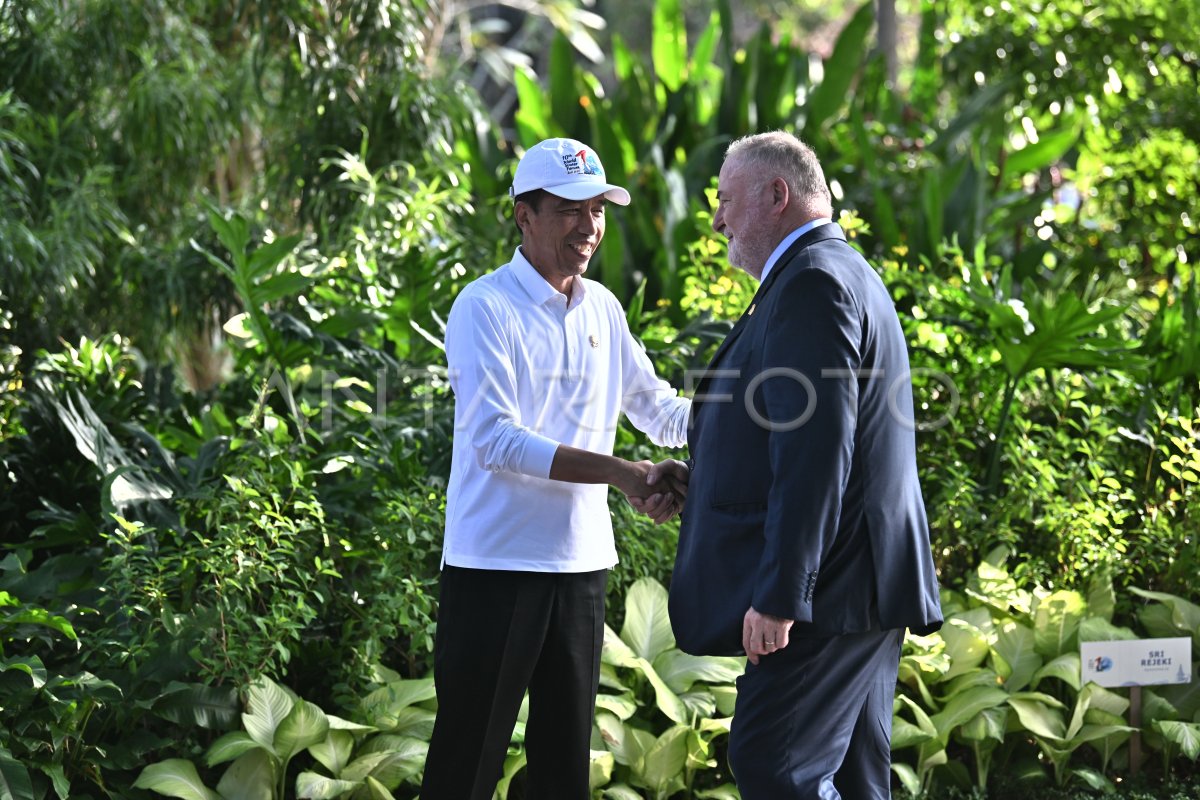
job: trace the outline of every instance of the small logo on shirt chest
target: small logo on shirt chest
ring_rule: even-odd
[[[590,346],[594,349],[598,348],[600,344],[600,340],[597,336],[593,334],[588,336],[588,341]]]

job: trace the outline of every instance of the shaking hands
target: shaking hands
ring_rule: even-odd
[[[655,464],[648,462],[639,462],[638,466],[645,469],[645,482],[643,487],[635,488],[625,492],[627,500],[635,509],[644,514],[658,525],[668,521],[680,513],[686,500],[690,471],[686,463],[676,459],[667,459]]]

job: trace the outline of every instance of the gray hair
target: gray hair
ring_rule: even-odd
[[[820,163],[812,148],[793,135],[784,131],[772,131],[743,137],[732,142],[726,150],[726,160],[737,156],[746,164],[762,169],[784,179],[791,193],[798,199],[799,204],[817,216],[832,216],[832,198]]]

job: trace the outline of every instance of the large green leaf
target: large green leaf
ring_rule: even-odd
[[[159,794],[184,800],[224,800],[220,795],[204,786],[192,762],[184,759],[169,759],[146,767],[140,774],[134,784],[134,788],[145,789]]]
[[[947,620],[938,633],[945,642],[945,654],[950,658],[950,667],[943,679],[948,680],[968,672],[979,666],[989,654],[990,650],[987,636],[977,628],[962,619],[952,618]]]
[[[1060,590],[1043,597],[1038,598],[1034,612],[1035,648],[1043,658],[1053,659],[1065,652],[1075,650],[1077,646],[1077,632],[1085,609],[1084,598],[1076,591]]]
[[[1078,651],[1066,653],[1048,662],[1034,674],[1032,686],[1036,688],[1044,678],[1051,677],[1057,678],[1077,691],[1080,687],[1081,675],[1081,660]]]
[[[375,727],[386,730],[394,728],[400,721],[400,714],[411,706],[437,697],[433,678],[418,679],[393,681],[370,693],[362,699],[360,705],[365,716]]]
[[[48,673],[41,659],[37,656],[30,656],[26,657],[16,657],[9,659],[0,659],[0,672],[11,670],[27,674],[31,679],[33,689],[41,689],[47,681]]]
[[[688,738],[692,728],[686,725],[676,725],[664,732],[646,751],[640,762],[634,770],[640,782],[656,792],[658,797],[668,797],[669,789],[678,784],[682,788],[683,771],[688,755]]]
[[[937,738],[939,733],[936,725],[921,706],[905,695],[899,693],[896,697],[896,703],[907,707],[912,713],[915,724],[898,715],[893,715],[893,726],[891,744],[893,750],[897,750],[918,745]]]
[[[989,741],[1003,742],[1006,731],[1009,712],[1007,708],[997,707],[984,710],[959,728],[959,734],[966,740],[976,742]]]
[[[931,720],[938,732],[939,738],[943,745],[947,742],[952,731],[973,718],[982,711],[999,706],[1009,700],[1009,694],[1000,688],[986,687],[977,687],[955,695],[942,710],[932,716]]]
[[[339,775],[344,768],[348,764],[353,753],[354,743],[354,737],[350,732],[342,730],[330,730],[325,739],[309,747],[309,753],[334,776]]]
[[[281,722],[276,731],[273,744],[275,753],[286,762],[297,753],[324,740],[329,731],[329,722],[323,711],[313,703],[301,700],[295,703],[287,716]]]
[[[680,0],[656,0],[653,6],[652,59],[657,78],[670,92],[677,92],[687,78],[687,33],[683,11]]]
[[[596,711],[595,722],[606,747],[614,756],[617,763],[627,766],[634,766],[644,754],[645,748],[642,743],[635,734],[635,729],[625,723],[615,715],[606,711]]]
[[[1030,172],[1036,172],[1059,160],[1079,139],[1080,131],[1079,120],[1075,118],[1061,120],[1062,126],[1054,131],[1041,134],[1037,143],[1030,143],[1023,148],[1010,154],[1005,158],[1003,166],[1003,181]]]
[[[209,767],[235,759],[252,750],[263,747],[244,731],[234,731],[224,735],[215,741],[205,753],[205,762]]]
[[[621,639],[627,643],[636,655],[649,661],[655,658],[661,653],[676,647],[668,612],[668,595],[666,589],[653,578],[641,578],[629,588],[625,602],[626,612],[624,625],[621,631]]]
[[[637,709],[637,703],[632,694],[614,695],[599,693],[596,700],[596,708],[607,710],[622,720],[626,720],[633,716]]]
[[[273,800],[275,796],[274,789],[276,778],[277,763],[268,752],[262,749],[255,749],[244,754],[231,764],[218,783],[217,791],[224,800]]]
[[[247,692],[247,712],[242,714],[243,726],[252,739],[271,753],[276,753],[274,746],[275,735],[279,726],[292,710],[294,701],[285,691],[272,681],[264,676],[252,683]]]
[[[1043,662],[1035,649],[1035,632],[1027,626],[1012,620],[1008,620],[997,627],[997,639],[993,651],[993,657],[996,662],[996,670],[1004,679],[1007,691],[1018,691],[1026,687]]]
[[[203,728],[219,730],[233,727],[238,718],[239,701],[236,689],[229,687],[216,687],[199,684],[184,684],[173,681],[153,703],[153,711],[163,718],[181,725],[196,725]]]
[[[1195,647],[1200,648],[1200,606],[1180,597],[1165,593],[1148,591],[1132,587],[1131,592],[1148,599],[1156,600],[1168,607],[1171,611],[1171,619],[1177,631],[1174,635],[1179,636],[1191,636]]]
[[[1168,740],[1180,748],[1184,755],[1194,761],[1200,756],[1200,724],[1176,721],[1154,721],[1153,728],[1158,731]]]
[[[676,649],[670,649],[659,654],[652,662],[653,667],[671,689],[677,693],[686,692],[697,680],[712,683],[732,683],[743,673],[745,666],[745,658],[727,657],[697,656],[688,654]]]
[[[1028,696],[1008,698],[1008,702],[1015,712],[1023,727],[1037,736],[1061,742],[1065,739],[1066,725],[1062,717],[1061,711],[1043,700]]]
[[[371,740],[371,745],[384,748],[376,752],[368,752],[357,758],[347,766],[340,777],[349,780],[365,780],[369,776],[375,778],[389,788],[394,788],[402,781],[416,774],[422,769],[428,750],[428,743],[408,737],[378,736]]]
[[[34,796],[31,779],[26,766],[12,757],[9,751],[0,746],[0,797],[15,800],[34,800]]]
[[[868,52],[868,36],[875,19],[874,2],[866,2],[855,14],[840,34],[830,57],[824,64],[824,76],[821,82],[810,95],[805,105],[804,137],[810,141],[817,140],[822,126],[834,116],[850,95],[850,87],[856,78]]]
[[[312,772],[301,772],[296,778],[296,798],[316,800],[331,800],[345,795],[363,785],[362,782],[341,780]]]

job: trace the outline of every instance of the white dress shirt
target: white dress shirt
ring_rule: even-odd
[[[518,249],[511,262],[467,285],[455,300],[448,321],[445,341],[451,387],[455,395],[455,427],[451,475],[448,489],[443,563],[460,567],[541,572],[584,572],[613,567],[617,560],[605,485],[561,482],[547,478],[559,443],[611,456],[620,411],[657,444],[676,447],[684,445],[691,404],[657,376],[650,361],[628,329],[623,308],[604,285],[576,276],[569,301],[539,274]]]

